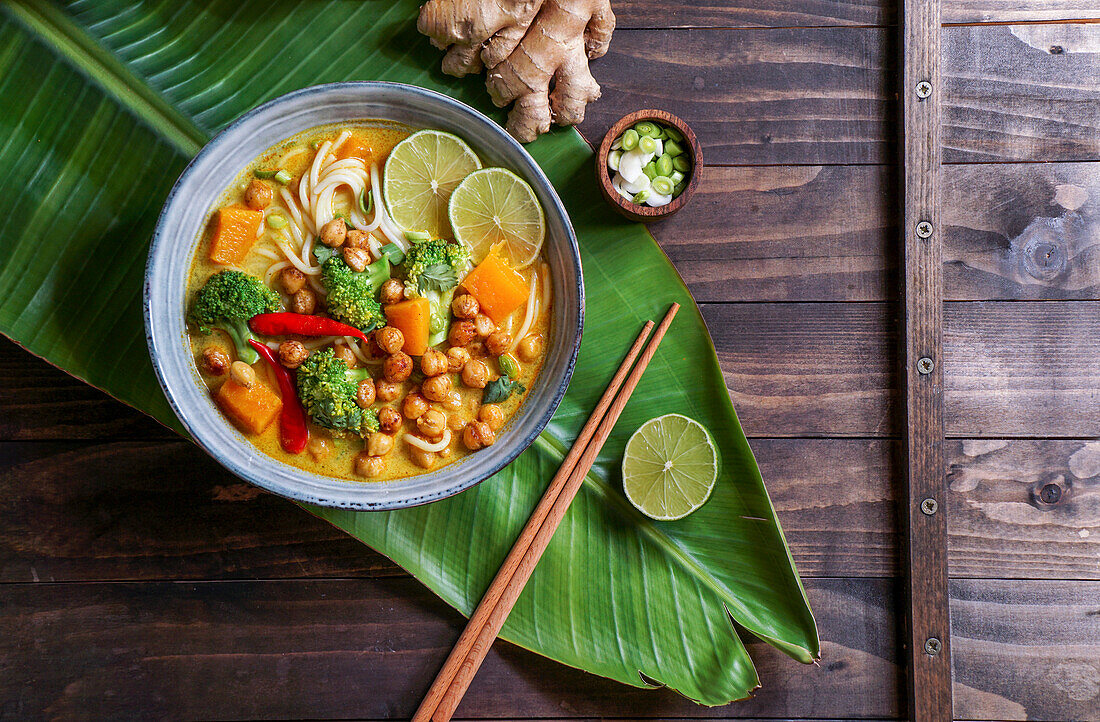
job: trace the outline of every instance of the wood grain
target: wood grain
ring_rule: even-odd
[[[949,493],[950,561],[951,575],[959,577],[1085,579],[1100,580],[1100,442],[1090,441],[973,440],[955,440],[947,444]]]
[[[98,718],[217,719],[294,718],[408,718],[459,630],[463,619],[413,579],[113,584],[0,584],[0,694],[5,718],[93,716]],[[634,689],[560,665],[498,641],[470,691],[478,703],[465,713],[484,718],[642,717],[898,717],[899,679],[894,642],[894,585],[888,580],[808,580],[807,587],[823,636],[822,662],[811,667],[801,665],[762,643],[747,640],[764,686],[752,700],[721,708],[699,707],[670,692]]]

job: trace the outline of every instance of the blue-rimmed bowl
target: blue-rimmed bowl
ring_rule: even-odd
[[[316,86],[289,93],[248,112],[208,143],[187,167],[171,191],[160,216],[149,253],[144,290],[144,314],[150,354],[161,385],[176,415],[195,439],[213,457],[238,476],[276,494],[317,505],[365,510],[383,510],[412,506],[442,499],[468,489],[499,471],[529,446],[548,423],[569,385],[580,343],[584,311],[584,287],[577,241],[565,209],[551,184],[529,154],[496,123],[468,106],[441,94],[409,85],[380,82],[353,82]],[[531,183],[545,210],[547,229],[544,254],[553,274],[553,316],[545,363],[525,402],[502,431],[494,445],[429,473],[390,482],[354,482],[307,472],[259,452],[216,407],[200,375],[190,349],[185,324],[187,278],[207,216],[223,191],[253,159],[283,140],[317,126],[364,119],[385,119],[417,128],[436,128],[460,135],[475,149],[485,164],[507,167]]]

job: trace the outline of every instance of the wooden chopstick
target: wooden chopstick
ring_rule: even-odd
[[[652,326],[652,322],[647,323],[592,413],[552,482],[459,639],[414,717],[414,722],[426,721],[447,722],[453,714],[494,641],[619,417],[678,310],[679,304],[672,304],[637,363],[623,382],[624,378]]]

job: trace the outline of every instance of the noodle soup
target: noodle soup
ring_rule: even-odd
[[[393,480],[437,469],[498,442],[541,370],[550,331],[552,278],[542,254],[543,214],[528,184],[504,169],[482,168],[480,159],[457,136],[379,121],[362,121],[315,128],[276,145],[243,169],[212,210],[192,264],[187,293],[189,340],[194,359],[218,407],[263,454],[307,471],[354,481]]]

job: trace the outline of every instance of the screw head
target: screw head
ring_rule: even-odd
[[[937,513],[938,509],[938,502],[933,498],[925,498],[921,503],[920,507],[922,512],[926,515],[931,516]]]
[[[1054,504],[1061,500],[1062,494],[1062,489],[1056,483],[1048,483],[1042,487],[1039,494],[1041,501],[1047,504]]]
[[[931,656],[937,656],[942,650],[942,643],[937,637],[929,637],[924,644],[924,649],[927,654]]]
[[[922,100],[928,98],[931,94],[933,89],[931,83],[928,81],[919,81],[915,87],[915,92],[918,98]]]
[[[917,370],[922,375],[928,375],[934,370],[935,366],[933,360],[927,357],[922,357],[917,362]]]
[[[917,236],[922,239],[927,239],[933,234],[933,226],[930,222],[921,220],[916,224],[915,231]]]

